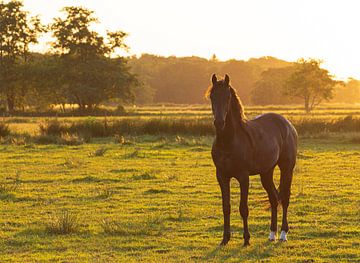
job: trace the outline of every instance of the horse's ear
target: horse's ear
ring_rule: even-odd
[[[223,80],[225,80],[225,84],[228,86],[230,81],[229,77],[226,73],[225,75],[225,79]]]
[[[217,83],[217,79],[216,74],[213,74],[212,77],[212,83],[215,84]]]

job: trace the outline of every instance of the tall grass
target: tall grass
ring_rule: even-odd
[[[63,123],[56,121],[49,121],[45,124],[41,124],[40,129],[42,134],[46,135],[65,134],[81,136],[100,137],[119,136],[119,134],[144,135],[160,135],[164,134],[169,135],[192,135],[196,136],[213,135],[215,134],[211,118],[149,118],[145,119],[139,118],[130,118],[124,119],[110,120],[106,119],[100,120],[93,119],[73,122],[69,124]],[[331,132],[360,132],[360,119],[350,115],[343,118],[330,119],[308,118],[295,118],[290,120],[294,125],[300,135]]]
[[[209,118],[191,118],[193,119],[183,118],[172,119],[168,118],[154,118],[146,119],[136,118],[116,120],[107,120],[106,118],[103,120],[99,120],[93,119],[73,122],[69,124],[51,120],[41,124],[40,127],[40,131],[42,135],[58,135],[66,133],[69,134],[86,135],[92,137],[104,137],[113,136],[121,134],[141,135],[145,134],[152,135],[167,134],[174,135],[178,134],[199,135],[209,135],[214,133],[213,127]]]
[[[307,118],[297,119],[291,120],[300,135],[311,134],[323,133],[330,132],[360,132],[360,118],[355,118],[351,115],[348,115],[347,117],[330,120],[314,118]]]
[[[80,224],[79,223],[79,219],[76,214],[72,213],[67,210],[63,210],[58,212],[50,217],[50,219],[46,226],[46,230],[48,233],[55,234],[69,234],[78,232]]]

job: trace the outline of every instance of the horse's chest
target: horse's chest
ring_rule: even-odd
[[[213,154],[213,160],[216,167],[221,170],[224,171],[230,172],[234,170],[238,170],[240,168],[244,168],[245,164],[245,162],[239,153],[228,151],[230,152],[220,151],[215,151]]]
[[[233,158],[224,154],[225,155],[220,155],[220,156],[216,161],[216,167],[220,168],[222,170],[226,171],[230,171],[234,169],[235,168],[235,164]]]

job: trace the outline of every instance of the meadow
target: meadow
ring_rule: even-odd
[[[42,135],[39,126],[46,118],[32,118],[8,117],[3,120],[11,128],[13,140],[2,139],[0,160],[2,169],[0,184],[0,262],[124,262],[180,262],[199,261],[256,262],[260,261],[279,262],[360,262],[360,187],[358,178],[360,173],[360,137],[356,122],[352,123],[354,130],[336,132],[326,131],[302,133],[300,139],[297,165],[295,171],[289,213],[289,241],[285,243],[271,243],[267,241],[270,223],[270,216],[266,193],[262,187],[258,176],[251,177],[249,195],[251,246],[242,248],[242,222],[238,211],[239,199],[239,187],[236,181],[232,180],[231,213],[232,238],[225,248],[217,247],[222,237],[222,219],[221,196],[210,154],[213,137],[210,130],[203,135],[187,133],[159,132],[156,128],[151,135],[143,132],[116,134],[105,133],[102,137],[90,136],[89,140],[69,145],[54,142],[40,143],[31,137]],[[197,118],[211,122],[209,108],[204,106],[166,106],[161,108],[157,106],[134,109],[131,116],[113,118],[143,120],[177,118],[186,123]],[[346,118],[357,121],[360,109],[356,107],[334,106],[321,108],[308,117],[295,107],[274,108],[268,107],[249,108],[249,117],[268,111],[276,111],[294,119],[320,120],[325,123]],[[104,117],[75,118],[57,118],[61,122],[69,125],[83,121],[104,123]],[[275,178],[278,184],[280,171],[276,170]]]

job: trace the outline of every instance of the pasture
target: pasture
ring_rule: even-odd
[[[242,261],[299,262],[360,262],[360,186],[359,182],[360,166],[360,146],[358,133],[333,133],[309,134],[301,136],[289,210],[289,241],[285,243],[271,243],[267,241],[270,223],[270,216],[266,193],[262,187],[258,176],[251,177],[249,195],[249,225],[251,236],[250,247],[242,247],[242,222],[238,211],[239,199],[239,187],[234,179],[231,186],[231,217],[232,237],[228,245],[221,249],[217,246],[222,237],[222,219],[221,196],[210,154],[212,136],[171,135],[167,134],[151,135],[140,135],[125,134],[121,142],[113,137],[91,138],[91,142],[77,145],[41,144],[32,142],[14,143],[5,142],[1,145],[0,216],[0,261],[22,262],[43,261],[82,262],[131,262],[146,261],[155,262],[222,261],[237,262]],[[300,118],[340,118],[349,115],[358,116],[359,108],[321,108],[310,117],[301,115],[299,109],[278,109],[287,116],[296,115]],[[16,133],[36,134],[42,118],[17,118],[4,119]],[[192,109],[166,107],[162,114],[166,116],[209,117],[209,108]],[[159,108],[148,107],[132,113],[141,118],[158,117]],[[251,116],[273,109],[259,108],[249,112]],[[66,118],[65,122],[76,122],[81,118]],[[279,174],[277,169],[275,177],[278,184]]]

